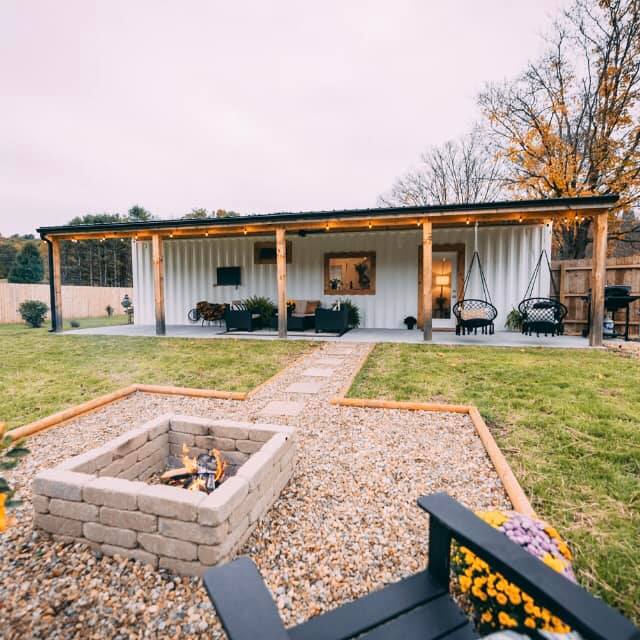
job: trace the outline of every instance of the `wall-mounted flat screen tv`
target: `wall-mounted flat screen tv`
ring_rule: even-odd
[[[241,284],[241,267],[217,267],[217,286],[236,286]]]

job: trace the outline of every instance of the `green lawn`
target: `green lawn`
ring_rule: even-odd
[[[353,397],[424,401],[436,400],[475,404],[483,415],[538,513],[563,531],[574,549],[579,578],[582,584],[640,623],[640,400],[640,362],[600,351],[577,350],[444,347],[378,344],[348,394]]]
[[[74,320],[79,323],[81,327],[72,327],[70,323],[73,319],[65,319],[63,323],[63,330],[68,330],[92,328],[127,324],[128,318],[125,314],[120,315],[104,316],[97,317],[81,318]],[[46,326],[51,325],[47,319]]]
[[[306,341],[203,340],[65,335],[50,335],[45,328],[32,330],[24,325],[0,325],[0,420],[14,428],[68,407],[133,383],[161,384],[234,391],[247,391],[274,374],[300,354],[313,347]]]

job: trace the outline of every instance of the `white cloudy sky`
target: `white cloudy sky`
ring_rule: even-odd
[[[478,116],[474,97],[485,82],[511,76],[542,51],[542,35],[565,0],[461,0],[446,2],[418,0],[327,0],[323,2],[182,0],[2,0],[0,7],[0,234],[32,232],[37,225],[61,224],[82,213],[123,212],[136,202],[162,217],[180,216],[194,207],[234,209],[244,213],[371,206],[426,146],[443,142],[466,131]]]

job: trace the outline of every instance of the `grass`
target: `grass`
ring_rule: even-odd
[[[640,623],[640,393],[640,361],[598,351],[580,350],[480,348],[409,345],[377,345],[348,394],[355,397],[476,404],[483,415],[537,512],[564,532],[575,553],[579,582]]]
[[[178,338],[112,337],[49,334],[46,328],[36,329],[15,325],[0,325],[0,420],[14,428],[68,407],[134,383],[160,384],[234,391],[248,391],[273,375],[300,354],[312,348],[307,341],[196,340]]]
[[[103,316],[97,317],[81,318],[76,320],[80,325],[80,327],[72,327],[70,323],[73,319],[65,319],[63,322],[63,331],[70,330],[92,328],[107,326],[123,325],[128,323],[128,317],[122,313],[121,315]],[[47,319],[47,325],[50,323]]]

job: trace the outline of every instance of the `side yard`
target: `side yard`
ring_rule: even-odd
[[[308,342],[294,341],[201,340],[90,336],[56,336],[48,334],[46,329],[30,329],[23,325],[0,325],[0,420],[14,428],[68,407],[133,383],[161,384],[234,391],[248,391],[274,374],[300,354],[314,347]]]
[[[561,529],[573,546],[580,582],[634,619],[640,622],[640,557],[637,550],[640,527],[640,362],[603,352],[544,349],[460,348],[378,344],[349,391],[349,397],[455,402],[475,404],[483,415],[537,512]]]

